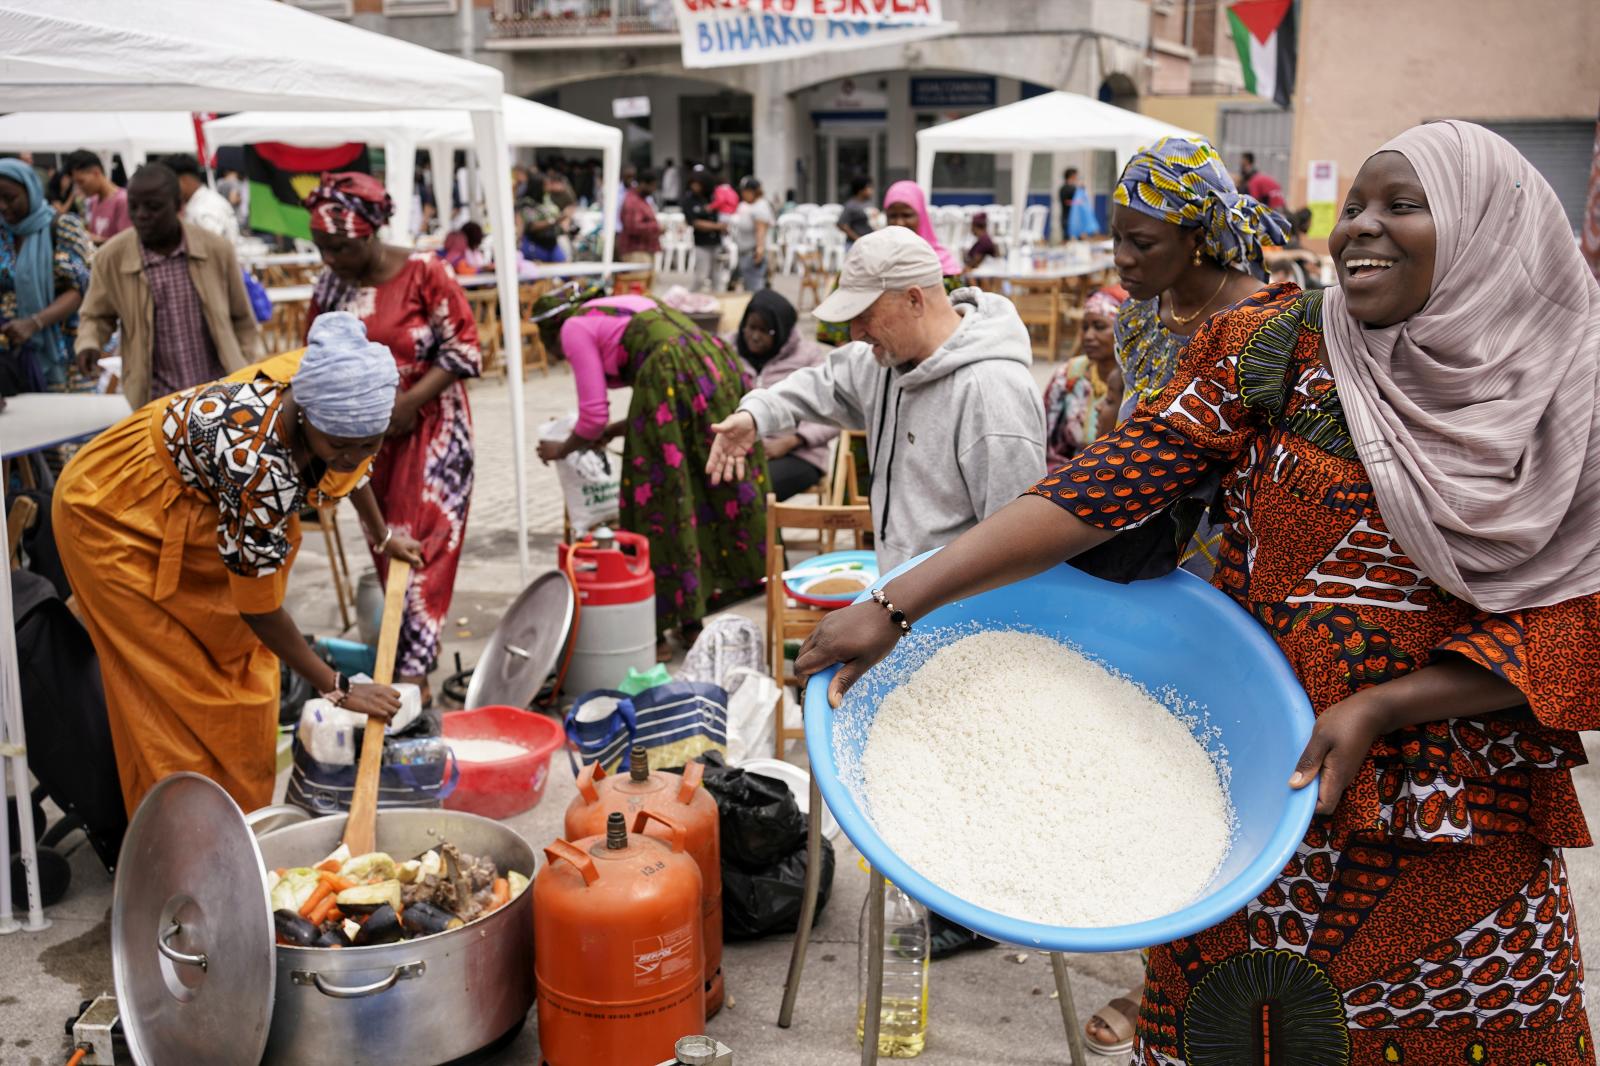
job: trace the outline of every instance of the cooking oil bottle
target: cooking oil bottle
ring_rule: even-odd
[[[882,1057],[909,1058],[919,1055],[925,1046],[927,1023],[927,997],[931,939],[928,910],[892,883],[886,881],[883,953],[883,985],[877,1053]],[[862,907],[859,925],[858,1014],[856,1033],[858,1044],[864,1039],[869,969],[871,892]]]

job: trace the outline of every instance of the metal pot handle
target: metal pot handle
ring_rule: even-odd
[[[292,825],[309,820],[312,815],[298,807],[286,803],[259,808],[245,815],[246,826],[258,836],[264,831],[260,828],[263,823],[274,823],[272,828],[277,828],[279,823],[286,825]]]
[[[397,966],[384,978],[370,984],[358,986],[340,986],[327,983],[320,972],[304,971],[294,971],[291,976],[292,983],[299,985],[310,984],[323,994],[331,998],[342,999],[355,999],[379,994],[391,989],[399,980],[421,976],[425,970],[425,962],[418,961]]]
[[[158,935],[158,950],[160,954],[175,964],[199,967],[204,972],[208,967],[208,959],[204,953],[192,954],[182,952],[173,947],[169,941],[181,932],[183,926],[174,920]]]

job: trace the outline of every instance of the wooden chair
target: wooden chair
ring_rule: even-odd
[[[771,674],[782,686],[801,687],[799,678],[788,668],[784,655],[784,645],[789,640],[807,638],[828,611],[822,609],[789,603],[781,575],[786,568],[786,555],[778,533],[783,529],[808,529],[827,532],[853,531],[859,547],[862,534],[872,532],[871,508],[865,504],[844,507],[780,504],[770,492],[767,499],[767,574],[767,628]],[[782,716],[782,701],[780,696],[775,724],[775,755],[781,759],[789,741],[803,736],[803,730],[786,729]]]
[[[802,270],[799,292],[797,298],[797,310],[804,311],[821,303],[833,288],[834,275],[824,267],[822,252],[818,249],[801,253],[797,258]]]
[[[477,326],[483,371],[503,374],[505,370],[502,364],[502,340],[498,290],[493,287],[464,289]]]
[[[304,343],[309,307],[309,302],[294,301],[275,304],[272,318],[260,327],[263,350],[268,356],[302,347]]]
[[[21,566],[21,545],[24,534],[35,524],[38,512],[37,502],[29,497],[18,497],[12,500],[7,519],[8,558],[10,567],[16,568]]]
[[[317,507],[315,523],[302,519],[302,528],[308,524],[319,527],[323,535],[333,581],[333,586],[340,615],[342,631],[348,630],[354,622],[355,589],[337,520],[337,501]]]
[[[536,366],[545,377],[549,375],[549,357],[535,324],[530,321],[533,304],[549,290],[551,283],[543,280],[524,283],[519,286],[519,326],[523,344],[523,368],[525,377]]]
[[[1035,355],[1052,361],[1058,358],[1062,317],[1060,284],[1053,282],[1037,282],[1013,281],[1011,298],[1023,323],[1034,337],[1033,350]],[[1035,328],[1041,332],[1042,338],[1034,333]],[[1040,345],[1041,338],[1043,342],[1042,351]]]

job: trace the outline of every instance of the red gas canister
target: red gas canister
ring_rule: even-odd
[[[620,811],[608,816],[606,833],[572,842],[558,840],[545,850],[547,862],[533,882],[540,1055],[549,1066],[651,1066],[672,1055],[676,1039],[703,1031],[705,1015],[701,921],[701,887],[698,866],[685,852],[685,829],[651,811],[639,811],[630,834]],[[650,819],[665,825],[671,837],[670,844],[642,834]]]
[[[576,695],[597,689],[612,689],[627,676],[629,667],[645,672],[655,665],[655,584],[646,537],[624,531],[613,532],[603,527],[591,537],[574,545],[558,544],[558,566],[573,577],[579,606],[577,625],[563,691]]]
[[[704,764],[688,762],[682,775],[664,772],[650,773],[646,749],[635,747],[630,758],[631,773],[608,778],[597,764],[586,765],[578,775],[578,790],[565,815],[565,836],[571,840],[604,832],[609,814],[620,812],[631,820],[643,809],[662,815],[685,828],[687,853],[693,857],[702,875],[706,1002],[707,1017],[719,1011],[723,1001],[722,954],[722,890],[720,864],[720,822],[717,804],[702,786]],[[670,835],[653,826],[649,834],[663,838]]]

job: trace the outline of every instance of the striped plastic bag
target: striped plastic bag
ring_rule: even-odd
[[[710,750],[725,755],[727,746],[727,694],[721,687],[703,682],[673,681],[630,696],[617,690],[595,690],[577,697],[565,720],[569,759],[575,776],[581,764],[598,763],[608,774],[629,770],[631,749],[638,744],[647,749],[651,770],[679,767]]]

